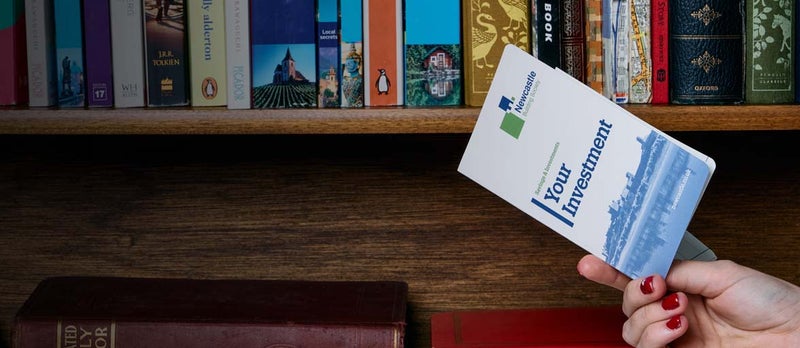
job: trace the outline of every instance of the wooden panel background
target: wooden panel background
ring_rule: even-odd
[[[41,278],[58,275],[98,275],[160,277],[337,280],[404,280],[410,287],[407,347],[429,347],[429,319],[432,312],[465,309],[584,306],[620,303],[620,294],[580,278],[574,266],[584,252],[455,171],[468,137],[464,134],[430,135],[181,136],[0,136],[0,301],[0,346],[8,346],[13,315]],[[720,255],[800,284],[798,256],[800,223],[798,147],[800,132],[768,132],[693,132],[672,134],[716,159],[719,167],[689,229]]]

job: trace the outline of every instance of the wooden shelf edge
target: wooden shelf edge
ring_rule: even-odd
[[[0,110],[0,134],[366,134],[461,133],[471,133],[480,109],[465,107],[447,108],[377,108],[355,109],[299,109],[231,110],[219,108],[135,109],[8,109]],[[800,130],[800,105],[730,105],[720,106],[628,105],[624,108],[663,131],[744,131],[767,130]]]

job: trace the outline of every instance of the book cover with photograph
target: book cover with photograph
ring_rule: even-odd
[[[318,106],[322,108],[337,108],[341,105],[340,98],[340,89],[339,87],[341,71],[340,61],[339,12],[338,0],[317,0],[317,9],[318,53],[317,57],[318,61],[317,79],[318,83]]]
[[[222,0],[202,0],[204,1],[188,2],[187,15],[189,25],[188,36],[190,57],[189,61],[191,104],[195,106],[223,106],[227,104],[227,75],[225,33],[225,8]]]
[[[112,56],[110,22],[110,2],[106,0],[83,0],[84,26],[86,73],[87,103],[89,107],[111,107],[113,103]]]
[[[363,33],[363,13],[362,0],[340,0],[340,38],[341,68],[342,74],[340,84],[341,107],[364,107],[364,101]]]
[[[143,2],[139,0],[112,0],[110,4],[112,64],[113,78],[114,106],[118,108],[137,107],[145,107],[145,71],[143,27]]]
[[[462,173],[589,252],[597,256],[632,278],[658,273],[665,276],[675,256],[690,221],[715,167],[712,159],[666,135],[562,71],[550,67],[523,51],[508,45],[458,169]]]
[[[54,2],[54,22],[56,54],[58,69],[58,107],[85,107],[85,78],[81,5],[80,0],[61,0]]]
[[[189,104],[189,84],[187,53],[185,1],[171,0],[167,1],[157,0],[144,0],[144,28],[146,61],[147,105],[152,107],[169,106],[184,106]]]

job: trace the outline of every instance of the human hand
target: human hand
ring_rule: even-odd
[[[588,279],[623,291],[623,311],[629,318],[623,327],[623,337],[627,343],[637,347],[664,347],[668,344],[672,347],[800,347],[800,287],[771,276],[729,261],[702,262],[698,261],[676,261],[665,279],[658,275],[631,280],[623,274],[593,255],[587,255],[579,261],[577,267],[579,273]]]

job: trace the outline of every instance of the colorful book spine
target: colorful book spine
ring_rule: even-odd
[[[586,66],[586,84],[599,93],[603,94],[603,58],[602,25],[603,21],[602,12],[602,0],[586,0],[586,57],[587,61]]]
[[[114,106],[118,108],[139,107],[145,106],[145,63],[143,29],[143,2],[139,0],[114,0],[110,2],[112,66],[113,80]]]
[[[27,44],[28,84],[29,105],[33,107],[42,107],[57,105],[57,87],[58,83],[54,40],[53,15],[53,0],[30,0],[25,2],[25,11]]]
[[[561,40],[560,17],[561,7],[557,1],[547,0],[537,0],[537,15],[536,19],[537,31],[537,43],[538,59],[552,67],[561,67]]]
[[[188,33],[189,51],[190,91],[191,95],[190,99],[193,106],[223,106],[227,104],[227,77],[224,4],[222,0],[186,1],[189,28]]]
[[[58,69],[58,106],[63,107],[85,107],[85,73],[83,53],[82,22],[81,5],[80,0],[60,0],[54,2],[54,15],[55,41]]]
[[[713,0],[709,1],[691,0],[671,0],[669,9],[670,27],[670,78],[671,102],[678,104],[732,104],[744,102],[744,33],[743,0]]]
[[[249,30],[249,2],[245,0],[226,0],[225,5],[225,26],[227,53],[226,57],[228,89],[227,104],[229,109],[249,109],[251,105],[251,86]]]
[[[665,104],[669,103],[669,0],[653,0],[651,8],[651,32],[652,66],[653,74],[652,78],[653,90],[651,104]]]
[[[147,106],[157,107],[168,106],[184,106],[189,104],[188,66],[187,62],[186,35],[186,24],[185,3],[172,3],[172,1],[150,0],[144,0],[144,43],[146,58]]]
[[[4,53],[0,55],[0,105],[13,105],[24,104],[28,102],[27,56],[24,5],[22,0],[0,0],[0,48]]]
[[[462,105],[461,49],[460,0],[441,0],[434,2],[427,0],[405,0],[405,56],[406,106]],[[437,30],[430,30],[433,26]]]
[[[85,80],[87,92],[87,106],[92,107],[113,107],[112,57],[110,22],[110,2],[106,0],[83,0],[83,17],[85,50],[86,74]]]
[[[529,40],[530,44],[530,51],[533,56],[538,58],[538,10],[537,12],[538,6],[537,2],[544,0],[530,0],[529,6],[530,12],[529,19],[530,17],[530,36]]]
[[[750,103],[773,104],[794,102],[795,90],[794,71],[796,58],[792,52],[794,48],[794,41],[792,37],[794,31],[795,9],[791,1],[765,0],[746,0],[746,15],[746,38],[746,87],[745,102]]]
[[[612,81],[612,100],[619,104],[624,104],[629,102],[629,85],[630,81],[629,66],[629,25],[630,7],[629,0],[612,0],[610,9],[611,13],[610,17],[611,21],[611,33],[612,64],[608,76]]]
[[[586,16],[584,6],[584,0],[561,0],[561,23],[560,27],[561,31],[561,64],[560,68],[579,81],[586,82],[586,44],[585,21]]]
[[[315,0],[287,0],[276,3],[265,1],[251,1],[250,23],[251,27],[252,71],[253,108],[313,108],[317,106],[316,59]]]
[[[652,95],[652,83],[651,30],[651,21],[650,0],[630,0],[629,35],[629,72],[630,76],[629,91],[629,103],[650,103]]]
[[[363,6],[363,20],[365,52],[364,56],[365,94],[365,106],[398,106],[404,104],[405,88],[403,69],[403,17],[402,0],[364,0]]]
[[[340,100],[339,85],[341,78],[339,22],[339,8],[337,0],[318,0],[317,5],[317,16],[318,52],[317,56],[318,62],[317,78],[318,86],[318,106],[322,108],[338,108],[341,104]]]
[[[602,16],[605,20],[602,23],[603,66],[603,95],[607,98],[613,100],[616,80],[614,73],[615,59],[615,54],[616,50],[614,44],[614,27],[615,21],[612,17],[612,4],[613,0],[602,0]]]
[[[512,44],[525,51],[530,52],[530,15],[529,2],[501,0],[488,0],[484,1],[462,0],[462,30],[464,58],[464,96],[465,104],[469,106],[482,106],[494,77],[496,69],[505,45]],[[558,7],[558,3],[553,1],[539,1],[537,11],[539,28],[548,28],[546,18],[556,20],[552,16],[548,17],[544,8],[554,9]],[[551,20],[549,30],[538,30],[539,44],[539,58],[543,60],[542,54],[548,50],[540,44],[556,37],[547,34],[558,32],[558,27]]]
[[[364,106],[364,82],[363,47],[363,13],[362,0],[340,0],[340,18],[341,26],[340,39],[341,65],[342,73],[340,83],[341,107],[348,108]]]

